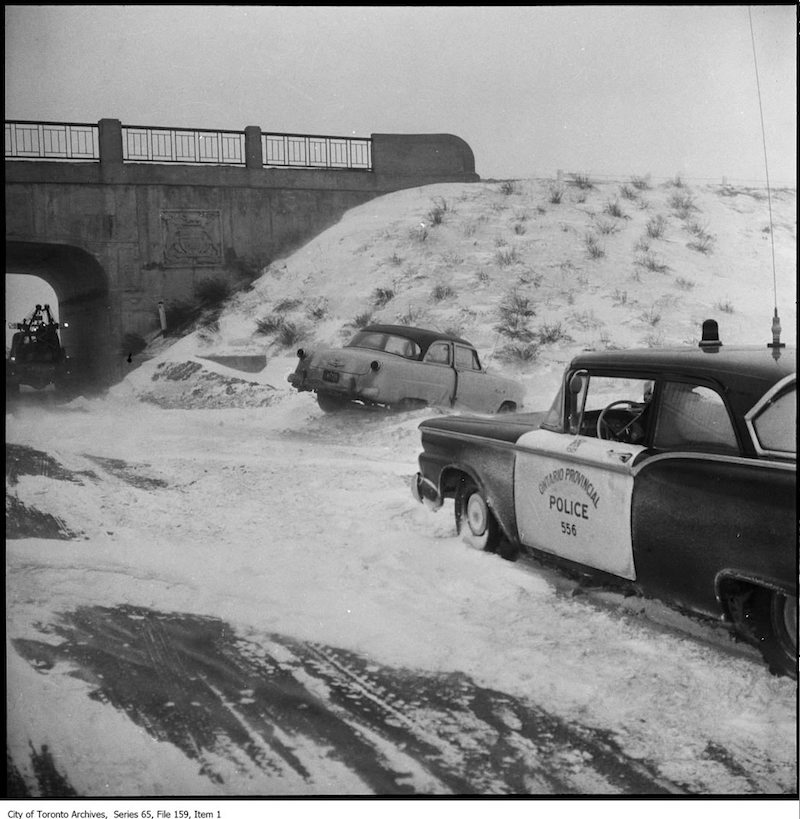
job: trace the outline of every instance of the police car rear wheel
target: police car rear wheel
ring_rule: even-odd
[[[465,478],[461,483],[458,489],[455,500],[455,514],[457,531],[470,545],[488,552],[496,552],[501,540],[501,533],[496,520],[482,492],[471,479]]]
[[[766,663],[771,671],[776,674],[787,675],[796,679],[798,674],[797,598],[779,591],[755,586],[743,601],[743,636],[748,637],[758,646]]]

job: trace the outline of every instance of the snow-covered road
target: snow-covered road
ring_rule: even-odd
[[[692,625],[694,633],[655,622],[643,601],[571,596],[554,575],[534,564],[512,564],[470,548],[456,536],[449,504],[436,515],[414,502],[408,489],[419,449],[418,424],[431,410],[400,416],[349,413],[324,417],[309,396],[288,394],[265,409],[164,410],[118,395],[66,405],[10,405],[7,414],[7,563],[8,749],[21,793],[55,796],[434,794],[784,794],[797,792],[796,683],[771,676],[755,654],[728,646],[714,629]]]

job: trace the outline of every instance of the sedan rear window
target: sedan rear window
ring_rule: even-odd
[[[414,341],[395,334],[361,331],[345,346],[363,348],[381,351],[398,355],[410,359],[418,359],[421,353],[421,348]]]

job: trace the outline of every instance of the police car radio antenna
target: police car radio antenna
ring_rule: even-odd
[[[748,14],[752,47],[761,125],[763,147],[770,227],[770,236],[772,259],[774,310],[772,322],[772,332],[773,340],[767,346],[777,353],[778,349],[785,346],[780,340],[781,328],[777,305],[777,289],[773,222],[771,200],[771,189],[769,177],[766,142],[763,113],[754,34],[753,27],[751,6],[748,6]]]

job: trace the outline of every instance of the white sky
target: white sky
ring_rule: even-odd
[[[480,176],[502,178],[578,171],[601,175],[650,174],[654,176],[764,181],[764,159],[748,12],[746,5],[712,6],[299,7],[277,6],[6,6],[5,118],[93,123],[106,116],[134,125],[236,129],[255,124],[268,131],[365,136],[375,133],[454,133],[471,144]],[[752,7],[771,181],[794,186],[796,178],[796,12],[794,4]]]

